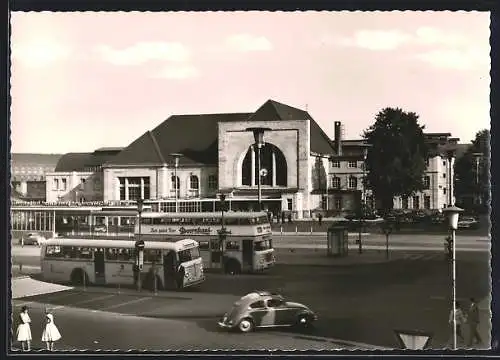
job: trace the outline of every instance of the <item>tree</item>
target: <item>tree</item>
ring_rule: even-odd
[[[368,150],[366,162],[367,175],[366,184],[372,191],[375,197],[381,204],[382,210],[387,211],[393,208],[393,196],[409,196],[424,188],[423,175],[426,168],[426,161],[428,154],[428,149],[423,132],[424,126],[419,125],[417,113],[411,112],[406,112],[398,108],[385,108],[376,115],[374,124],[364,131],[364,138],[371,146]]]
[[[454,169],[455,175],[455,196],[462,207],[472,209],[480,204],[486,209],[489,201],[490,187],[489,175],[490,151],[490,130],[484,129],[476,133],[475,138],[464,154],[456,160]],[[478,160],[476,164],[476,156]]]

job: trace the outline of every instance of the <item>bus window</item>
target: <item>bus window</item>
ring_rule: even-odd
[[[179,262],[185,262],[190,261],[196,259],[200,257],[199,251],[198,247],[184,250],[178,252]]]
[[[264,250],[271,249],[271,244],[270,240],[264,240],[260,241],[256,241],[254,244],[254,250],[256,251],[260,251]]]
[[[144,251],[144,262],[146,262],[150,263],[154,262],[157,264],[161,263],[161,250],[160,250],[149,249]]]
[[[106,260],[115,261],[118,259],[118,253],[117,249],[109,248],[107,249],[105,254]]]
[[[61,247],[59,246],[47,246],[45,256],[48,257],[62,257]]]
[[[199,239],[198,243],[199,241],[199,248],[203,250],[208,250],[209,248],[209,241],[204,241],[206,240],[200,241]]]
[[[152,220],[154,219],[148,218],[143,218],[145,217],[141,218],[141,223],[145,225],[150,225],[152,224]]]
[[[239,242],[235,241],[227,241],[226,244],[226,250],[238,250],[240,249]]]
[[[79,247],[78,250],[79,254],[79,258],[82,259],[92,259],[92,249],[84,247]]]
[[[128,262],[133,256],[133,251],[130,249],[118,249],[118,253],[117,260],[120,261],[126,261]]]

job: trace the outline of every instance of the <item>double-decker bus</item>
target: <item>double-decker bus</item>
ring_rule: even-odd
[[[196,240],[199,244],[201,255],[205,268],[222,268],[226,273],[233,274],[244,272],[255,272],[270,268],[275,264],[274,250],[272,246],[272,233],[267,214],[263,212],[229,212],[223,213],[217,212],[187,213],[164,213],[150,212],[142,214],[139,228],[139,221],[135,226],[135,235],[141,234],[141,239],[148,240],[171,242],[187,236]],[[221,231],[224,227],[226,236],[221,236]]]
[[[41,248],[41,266],[43,279],[50,282],[69,282],[75,285],[83,285],[87,284],[104,285],[112,284],[121,285],[131,285],[136,284],[136,276],[134,270],[136,256],[135,241],[129,240],[111,240],[101,239],[97,240],[65,238],[55,238],[45,241]],[[145,241],[143,270],[140,272],[143,286],[153,290],[155,279],[158,289],[182,289],[202,283],[205,279],[202,260],[200,256],[199,245],[195,240],[184,238],[174,242],[167,242]]]

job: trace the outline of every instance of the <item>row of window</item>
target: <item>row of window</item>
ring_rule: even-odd
[[[420,196],[414,196],[412,197],[413,201],[413,209],[420,209]],[[425,194],[424,199],[424,209],[430,209],[431,207],[431,197]],[[408,209],[409,207],[409,201],[408,197],[403,197],[402,200],[402,208],[404,209]]]
[[[188,185],[189,183],[189,189],[195,190],[199,190],[200,186],[200,184],[199,179],[197,175],[190,175]],[[209,175],[208,178],[208,189],[213,190],[217,189],[218,184],[216,175]],[[177,177],[177,182],[176,180],[176,176],[172,175],[171,178],[171,189],[180,189],[180,180],[178,175]]]
[[[105,259],[108,261],[118,261],[129,262],[135,260],[135,253],[134,249],[112,248],[95,248],[72,246],[57,246],[47,246],[45,256],[47,258],[59,258],[79,260],[86,260],[93,259],[94,254],[104,253]],[[161,263],[162,258],[162,254],[161,250],[150,250],[146,249],[144,252],[144,262],[149,263],[153,262]]]
[[[332,168],[340,168],[342,163],[344,163],[340,161],[334,160],[330,162]],[[358,161],[348,161],[347,163],[347,167],[350,168],[358,168]],[[361,162],[361,168],[363,168],[363,162]]]
[[[52,189],[55,191],[67,191],[68,189],[68,179],[66,178],[54,178],[53,181],[53,185]],[[95,178],[94,180],[93,178],[93,190],[96,191],[100,191],[101,189],[101,181],[99,178]],[[80,183],[79,185],[82,190],[84,189],[86,182],[86,178],[80,178]]]
[[[253,251],[260,251],[270,249],[272,249],[272,240],[263,240],[254,242],[253,247]],[[240,251],[242,248],[241,244],[243,240],[250,240],[248,239],[241,240],[230,240],[226,241],[225,246],[225,250],[234,251]],[[210,240],[198,240],[199,244],[199,250],[210,250]],[[220,249],[220,240],[217,238],[211,240],[212,244],[212,250],[216,249]]]
[[[46,172],[50,172],[54,170],[54,168],[49,167],[45,168],[41,167],[23,167],[25,166],[17,167],[17,166],[12,168],[12,172],[14,173],[31,174],[43,174]]]
[[[148,225],[191,225],[195,226],[200,225],[200,226],[207,225],[221,225],[221,218],[217,217],[195,218],[153,218],[141,217],[141,224]],[[224,224],[229,226],[230,225],[252,225],[265,224],[269,223],[267,216],[259,216],[261,217],[227,218],[224,219]]]
[[[330,176],[330,187],[334,189],[340,189],[341,187],[341,178],[336,176],[332,176],[331,178]],[[358,185],[358,178],[354,176],[350,176],[347,180],[347,184],[348,188],[353,189],[357,189]]]

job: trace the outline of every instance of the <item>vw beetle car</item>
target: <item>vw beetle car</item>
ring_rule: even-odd
[[[281,295],[265,291],[255,291],[242,297],[234,304],[232,309],[227,313],[223,317],[218,323],[221,328],[238,330],[244,333],[252,331],[256,328],[277,327],[285,327],[296,326],[304,328],[312,326],[313,322],[317,320],[317,316],[313,311],[303,304],[288,301]]]

